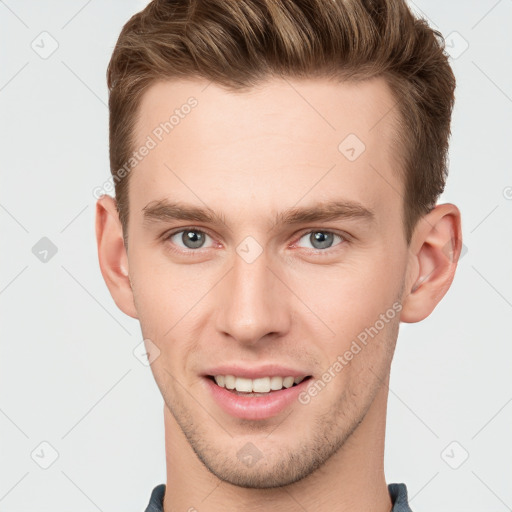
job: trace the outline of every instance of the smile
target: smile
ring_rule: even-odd
[[[273,391],[278,391],[284,388],[289,388],[299,384],[308,376],[296,377],[291,376],[283,377],[279,376],[265,377],[254,379],[240,377],[236,377],[232,375],[217,375],[209,377],[213,378],[217,385],[223,388],[245,394],[267,394]]]

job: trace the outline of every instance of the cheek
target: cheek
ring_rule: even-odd
[[[201,303],[213,283],[203,273],[193,272],[193,267],[173,265],[166,261],[151,260],[149,255],[132,266],[134,276],[132,280],[135,302],[143,336],[155,343],[160,352],[160,357],[152,366],[164,379],[169,378],[163,371],[162,365],[173,374],[186,359],[186,354],[194,348],[198,334],[195,330],[203,325],[197,317],[202,314]]]
[[[375,324],[384,313],[391,309],[386,318],[388,321],[397,315],[393,306],[399,298],[404,268],[400,257],[392,258],[388,256],[387,261],[374,255],[368,255],[355,258],[356,262],[337,267],[310,269],[307,276],[296,274],[290,277],[291,288],[296,290],[297,295],[313,314],[308,322],[309,326],[318,324],[318,327],[313,327],[322,340],[325,348],[326,332],[332,343],[331,349],[338,352],[345,349],[361,333]],[[302,316],[302,321],[311,315]],[[307,309],[301,308],[307,314]]]
[[[181,266],[172,264],[168,261],[162,261],[149,257],[140,262],[135,261],[134,265],[130,264],[133,271],[133,288],[137,310],[142,324],[151,327],[160,337],[164,334],[193,308],[211,286],[203,273],[195,272],[192,266],[185,265]]]

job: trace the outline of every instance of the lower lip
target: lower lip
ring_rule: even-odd
[[[250,420],[260,420],[270,418],[277,415],[292,403],[305,388],[308,385],[311,378],[306,379],[297,385],[292,387],[270,392],[267,396],[248,396],[238,395],[227,390],[219,386],[210,378],[204,377],[207,386],[214,399],[223,410],[229,414],[238,418]]]

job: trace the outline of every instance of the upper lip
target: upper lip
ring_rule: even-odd
[[[307,372],[275,364],[268,364],[261,366],[251,368],[235,364],[225,364],[207,369],[204,376],[231,375],[238,377],[253,379],[277,376],[286,377],[290,376],[295,377],[305,377],[311,375]]]

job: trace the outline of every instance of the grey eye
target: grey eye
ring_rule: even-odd
[[[344,240],[341,236],[331,232],[327,231],[314,231],[307,233],[301,237],[301,240],[306,237],[312,248],[318,250],[329,248],[332,246],[335,238],[336,237],[341,240]]]
[[[170,237],[171,241],[176,244],[180,247],[188,249],[195,249],[200,248],[204,245],[205,240],[208,235],[204,232],[197,230],[187,229],[175,233]],[[181,243],[176,243],[179,241]]]

